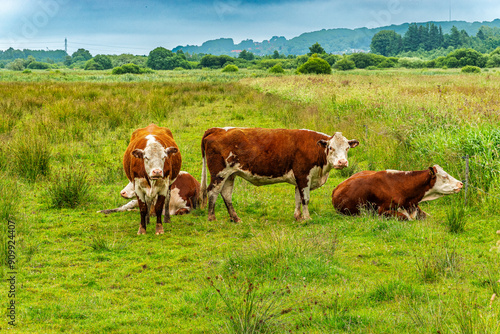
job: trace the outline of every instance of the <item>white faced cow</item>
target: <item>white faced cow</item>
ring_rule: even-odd
[[[296,202],[294,215],[296,219],[310,219],[308,208],[310,196],[310,191],[322,186],[326,181],[332,168],[340,169],[348,166],[347,151],[360,143],[356,140],[348,140],[338,131],[332,136],[309,130],[272,129],[252,128],[211,128],[204,133],[201,146],[203,162],[202,179],[201,184],[202,206],[206,205],[207,197],[209,202],[208,220],[215,220],[214,210],[216,200],[220,192],[227,207],[231,219],[236,222],[240,221],[232,204],[232,193],[235,176],[239,176],[257,186],[285,182],[295,186],[295,198]],[[211,181],[207,190],[207,167],[211,176]],[[301,211],[301,204],[303,209],[303,215]]]

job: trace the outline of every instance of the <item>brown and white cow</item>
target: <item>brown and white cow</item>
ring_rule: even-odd
[[[163,228],[161,218],[165,203],[170,203],[170,185],[179,173],[181,165],[181,156],[170,130],[164,127],[159,127],[155,124],[151,124],[147,127],[135,130],[131,137],[131,140],[124,155],[123,166],[128,179],[133,185],[140,211],[141,217],[141,223],[138,234],[146,234],[146,227],[149,222],[149,215],[150,209],[153,205],[157,217],[156,230],[156,234],[163,234]],[[165,222],[169,224],[170,220],[169,210],[165,210]]]
[[[215,202],[220,192],[226,206],[231,219],[236,222],[240,221],[232,204],[232,194],[235,176],[239,176],[257,186],[285,182],[295,185],[295,210],[294,215],[296,219],[310,219],[308,208],[310,196],[310,191],[320,187],[326,182],[332,168],[340,169],[348,166],[347,151],[360,143],[356,140],[348,140],[338,131],[332,136],[309,130],[270,129],[254,128],[211,128],[206,131],[203,137],[201,146],[203,163],[201,186],[201,194],[202,206],[206,206],[207,196],[209,205],[208,214],[208,220],[215,220]],[[207,190],[207,167],[211,176],[211,181]],[[303,208],[303,215],[301,211],[301,204]]]
[[[423,201],[430,201],[446,195],[459,192],[463,184],[451,176],[437,164],[424,170],[418,171],[399,171],[395,170],[375,171],[363,171],[355,174],[338,185],[332,192],[332,202],[334,207],[343,214],[352,215],[358,214],[361,208],[377,210],[379,215],[394,216],[402,220],[424,219],[427,214],[421,210],[418,204]]]
[[[200,183],[190,174],[184,171],[180,171],[177,177],[170,187],[171,193],[169,207],[169,215],[179,215],[186,214],[196,208],[200,190]],[[117,212],[129,211],[139,206],[136,198],[126,204],[117,208],[98,211],[98,212],[107,214]],[[136,197],[133,183],[131,181],[120,193],[121,196],[126,199],[131,199]],[[150,214],[154,215],[156,214],[153,210]]]

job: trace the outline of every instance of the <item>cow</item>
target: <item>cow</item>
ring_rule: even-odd
[[[141,221],[138,234],[145,234],[147,225],[149,222],[150,210],[153,205],[157,220],[156,225],[156,235],[163,234],[164,232],[161,218],[165,203],[170,204],[170,186],[179,173],[182,161],[180,153],[170,130],[164,127],[160,127],[154,124],[147,125],[147,127],[135,130],[132,135],[130,142],[124,154],[123,164],[126,176],[132,184],[138,203],[141,217]],[[165,223],[170,223],[170,217],[169,210],[165,210]]]
[[[449,194],[458,193],[463,186],[461,182],[451,176],[437,164],[424,170],[416,171],[399,171],[395,170],[373,171],[363,171],[355,174],[338,185],[332,192],[332,203],[336,210],[347,215],[357,215],[362,208],[376,210],[379,215],[396,217],[401,220],[423,219],[428,215],[417,206],[420,202],[433,200]]]
[[[232,194],[235,177],[239,176],[257,186],[284,182],[295,185],[295,210],[294,215],[296,220],[311,220],[308,209],[310,191],[320,187],[326,182],[331,168],[340,169],[348,167],[347,151],[360,143],[356,139],[348,140],[338,131],[332,136],[310,130],[300,129],[227,128],[209,128],[203,136],[201,146],[202,155],[201,206],[205,207],[208,199],[208,221],[215,220],[215,202],[220,192],[232,221],[241,222],[232,204]],[[207,189],[207,168],[210,173],[211,181]],[[301,214],[301,204],[303,209]]]
[[[177,177],[170,187],[171,193],[169,208],[169,215],[178,215],[187,214],[197,207],[197,205],[200,189],[200,183],[190,174],[184,171],[180,171]],[[107,214],[115,212],[119,212],[128,211],[138,207],[138,201],[135,199],[126,204],[117,208],[98,211],[98,212]],[[131,181],[120,193],[121,196],[126,199],[131,199],[136,197],[133,183]],[[153,209],[149,215],[154,215],[156,214]]]

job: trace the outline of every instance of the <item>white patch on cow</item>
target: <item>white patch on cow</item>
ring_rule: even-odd
[[[134,184],[131,182],[129,182],[126,187],[122,190],[121,189],[120,194],[123,198],[130,199],[135,197]]]
[[[237,175],[241,177],[254,185],[259,186],[265,185],[285,182],[291,184],[296,185],[295,175],[292,170],[291,170],[282,176],[277,177],[263,176],[255,174],[249,171],[240,169],[240,165],[239,163],[234,166],[237,172]]]
[[[237,127],[222,127],[224,128],[220,128],[226,131],[227,133],[228,130],[236,128]]]
[[[397,174],[402,173],[402,171],[390,169],[388,169],[385,171],[389,174]]]
[[[231,151],[228,156],[225,160],[226,160],[226,163],[228,163],[228,160],[233,156],[237,157],[236,156],[236,155]]]
[[[330,167],[329,169],[326,164],[322,169],[320,166],[315,166],[311,169],[307,178],[311,190],[317,189],[318,188],[325,184],[329,176]]]
[[[446,172],[438,165],[433,166],[436,170],[436,181],[433,187],[425,193],[421,201],[428,201],[436,199],[449,194],[458,193],[463,186],[462,182],[459,181],[450,175]]]
[[[187,206],[187,202],[179,195],[180,190],[176,187],[174,187],[171,191],[171,195],[169,205],[169,211],[170,215],[175,215],[178,210],[183,209],[187,209],[189,212],[190,208]]]
[[[406,216],[406,217],[409,221],[413,221],[415,219],[417,212],[418,211],[413,212],[412,214],[408,213],[409,212],[405,209],[400,207],[396,210],[400,213]]]
[[[306,131],[315,133],[323,135],[327,137],[331,137],[330,136],[324,133],[320,132],[307,129],[299,129],[302,131]]]
[[[180,171],[178,174],[178,176],[186,174],[188,174],[188,172],[184,171]]]
[[[349,142],[340,132],[336,132],[328,142],[328,149],[325,149],[325,152],[328,151],[327,161],[331,168],[338,168],[347,167],[347,152],[350,148]],[[342,162],[346,162],[345,166]]]
[[[154,143],[157,142],[156,139],[157,138],[153,135],[150,134],[146,136],[145,139],[147,139],[147,143],[146,146],[150,145],[150,143]]]
[[[146,203],[150,207],[154,203],[159,195],[166,196],[169,190],[169,178],[154,180],[157,182],[152,183],[150,186],[145,178],[135,178],[134,182],[135,184],[135,192],[138,197],[141,201]]]

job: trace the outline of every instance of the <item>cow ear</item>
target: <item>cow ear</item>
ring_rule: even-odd
[[[171,155],[178,153],[179,150],[175,147],[169,147],[165,149],[165,152],[166,156]]]
[[[351,148],[353,148],[359,145],[359,141],[355,139],[351,140],[348,141],[348,142]]]
[[[317,144],[325,148],[326,148],[328,144],[329,143],[325,140],[322,139],[318,141]]]
[[[140,149],[136,149],[134,150],[133,150],[131,154],[135,157],[139,159],[143,159],[144,155],[144,150]]]
[[[434,168],[436,167],[429,167],[429,173],[431,176],[435,176],[437,172],[438,171]]]

